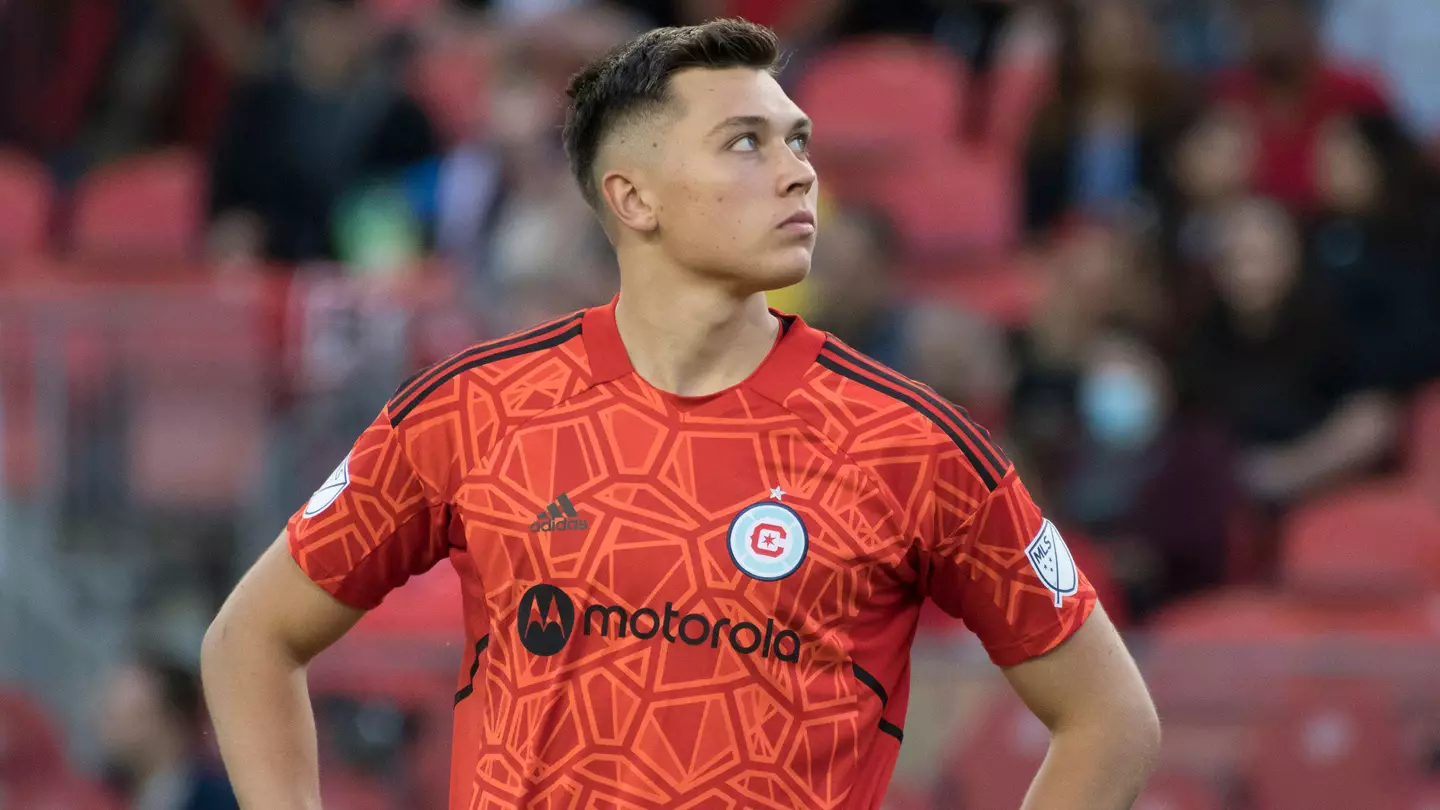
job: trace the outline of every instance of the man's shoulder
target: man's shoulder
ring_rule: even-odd
[[[450,418],[456,410],[475,411],[474,393],[491,409],[504,410],[504,393],[517,389],[533,388],[534,397],[527,397],[526,411],[545,406],[544,397],[554,398],[553,406],[588,384],[589,369],[581,337],[585,310],[579,310],[536,326],[473,345],[420,371],[399,385],[385,407],[386,416],[393,428]]]
[[[818,417],[821,430],[843,445],[861,463],[887,464],[898,456],[947,455],[958,452],[990,490],[996,488],[1011,464],[984,428],[973,421],[965,409],[946,399],[930,387],[852,348],[829,334],[805,385],[803,399],[796,403],[797,408],[811,407]]]

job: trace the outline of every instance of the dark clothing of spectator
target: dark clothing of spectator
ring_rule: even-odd
[[[1153,440],[1137,448],[1112,447],[1082,434],[1050,497],[1062,518],[1080,527],[1102,547],[1132,544],[1144,549],[1157,563],[1144,575],[1121,575],[1132,617],[1139,620],[1171,600],[1221,583],[1226,573],[1227,543],[1232,519],[1242,501],[1229,441],[1221,431],[1174,417]]]
[[[1421,245],[1391,240],[1381,224],[1356,217],[1328,217],[1318,222],[1311,235],[1310,252],[1317,283],[1323,286],[1341,319],[1348,337],[1346,351],[1351,355],[1357,382],[1366,387],[1405,391],[1440,372],[1440,274],[1432,256]]]
[[[1184,363],[1180,378],[1190,399],[1223,424],[1241,447],[1287,444],[1311,433],[1328,419],[1348,396],[1366,388],[1364,378],[1356,371],[1351,341],[1338,324],[1322,293],[1310,283],[1295,290],[1268,330],[1247,332],[1227,309],[1218,305],[1211,311],[1192,342],[1190,356]]]
[[[104,0],[48,0],[44,2],[18,2],[0,3],[0,144],[17,147],[48,160],[74,143],[84,125],[89,103],[103,81],[107,59],[119,28],[118,4]]]
[[[438,139],[424,113],[410,99],[387,87],[360,87],[341,93],[317,94],[284,76],[253,83],[239,91],[215,159],[212,207],[216,213],[244,209],[259,215],[266,225],[268,256],[283,262],[335,258],[331,224],[334,205],[343,194],[365,180],[393,172],[438,154]]]

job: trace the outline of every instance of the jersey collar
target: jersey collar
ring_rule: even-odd
[[[782,334],[761,365],[736,387],[748,389],[780,404],[798,384],[806,370],[814,363],[825,341],[825,334],[807,325],[799,316],[785,313],[771,308],[770,312],[781,321]],[[635,371],[620,336],[615,319],[615,308],[619,298],[618,293],[608,304],[586,310],[581,329],[595,385],[630,375]]]

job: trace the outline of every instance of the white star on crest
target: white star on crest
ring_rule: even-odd
[[[770,497],[778,501],[782,500],[785,493],[783,489],[779,487],[775,487],[770,490]]]

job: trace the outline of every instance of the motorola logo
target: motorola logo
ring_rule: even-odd
[[[733,622],[730,618],[711,619],[702,613],[683,614],[667,601],[662,608],[642,607],[631,611],[620,605],[590,604],[584,607],[581,621],[582,635],[624,639],[630,637],[647,641],[659,635],[665,642],[716,648],[726,643],[737,653],[792,663],[798,661],[801,644],[800,635],[769,618],[763,627],[748,621]],[[577,605],[560,587],[541,583],[529,588],[520,600],[517,621],[520,640],[525,649],[538,656],[554,656],[567,645],[577,622]]]
[[[564,648],[574,627],[575,607],[570,597],[561,588],[548,584],[537,584],[525,592],[520,601],[517,620],[520,640],[525,649],[538,656],[553,656]]]

